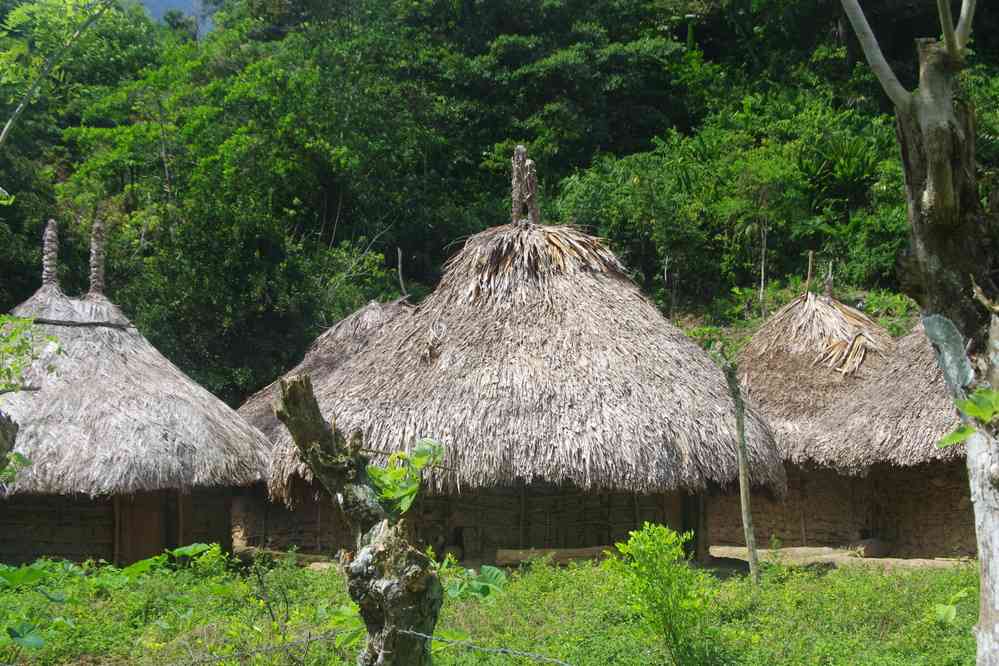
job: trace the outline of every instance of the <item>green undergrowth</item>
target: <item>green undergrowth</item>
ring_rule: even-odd
[[[335,632],[344,637],[353,630],[343,578],[334,570],[314,571],[297,567],[290,561],[260,561],[251,566],[238,565],[214,549],[193,557],[161,562],[143,571],[47,562],[35,566],[42,574],[0,569],[0,661],[36,664],[189,664],[210,655],[231,655],[223,664],[353,664],[355,645],[333,639],[317,641],[303,654],[301,638]],[[762,586],[757,590],[740,574],[723,580],[698,574],[687,581],[705,605],[697,611],[708,625],[702,628],[720,648],[711,652],[717,664],[802,664],[957,665],[974,663],[974,640],[970,630],[976,618],[978,579],[974,566],[885,572],[864,568],[821,570],[765,564]],[[575,665],[671,664],[668,649],[646,617],[623,568],[590,563],[559,567],[538,561],[510,573],[502,588],[487,595],[447,596],[437,632],[487,647],[502,647],[554,657]],[[472,652],[453,646],[435,654],[436,665],[504,665],[533,663],[522,657]],[[295,659],[273,646],[289,643]]]

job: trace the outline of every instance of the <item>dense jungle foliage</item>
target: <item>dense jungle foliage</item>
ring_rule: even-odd
[[[516,142],[524,142],[539,165],[546,221],[575,223],[609,239],[647,294],[671,314],[701,313],[700,323],[722,324],[759,313],[752,294],[761,274],[777,285],[802,279],[810,249],[824,268],[833,262],[838,287],[854,290],[898,290],[896,259],[906,242],[905,201],[893,119],[835,1],[749,0],[213,0],[212,30],[175,12],[155,24],[135,1],[119,0],[53,70],[0,152],[0,184],[14,199],[0,208],[0,312],[25,299],[38,285],[41,230],[50,216],[63,223],[62,283],[69,292],[84,290],[87,230],[98,216],[110,227],[110,294],[157,347],[198,380],[233,404],[292,365],[319,331],[366,301],[398,295],[397,261],[414,296],[426,293],[464,237],[508,218],[509,157]],[[35,75],[93,7],[88,0],[0,0],[0,106],[8,117]],[[993,189],[999,171],[999,13],[983,7],[976,25],[973,60],[962,93],[979,108],[978,151],[983,192]],[[937,29],[934,4],[870,0],[864,6],[905,84],[914,85],[914,39]]]

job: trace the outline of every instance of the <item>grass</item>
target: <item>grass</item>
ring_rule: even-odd
[[[12,627],[41,641],[37,647],[20,649],[8,634],[0,638],[0,664],[16,660],[34,664],[185,664],[207,654],[232,655],[349,626],[341,609],[348,604],[343,581],[336,571],[315,572],[286,562],[264,563],[241,569],[214,550],[186,566],[132,574],[114,568],[46,563],[44,579],[0,592],[0,627]],[[974,664],[974,639],[970,631],[977,614],[978,575],[974,567],[883,572],[866,568],[823,570],[768,564],[758,591],[742,576],[709,581],[710,615],[734,665],[794,664],[945,665]],[[552,656],[577,665],[669,664],[663,643],[647,628],[619,573],[591,562],[561,568],[540,561],[513,572],[503,591],[486,598],[446,599],[437,633],[464,637],[481,646],[500,646]],[[436,655],[436,665],[503,665],[532,663],[521,658],[475,653],[451,648]],[[354,649],[330,640],[311,644],[302,664],[353,664]],[[292,663],[278,650],[241,663],[266,664]],[[937,607],[954,606],[953,617]]]

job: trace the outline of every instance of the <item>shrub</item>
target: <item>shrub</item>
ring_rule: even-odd
[[[707,573],[689,566],[683,545],[693,537],[692,531],[680,534],[664,526],[646,523],[640,531],[631,532],[629,542],[615,544],[623,557],[609,559],[606,564],[612,571],[621,574],[627,585],[633,605],[648,626],[661,637],[674,664],[678,666],[731,663],[725,656],[720,634],[711,613],[712,581]]]

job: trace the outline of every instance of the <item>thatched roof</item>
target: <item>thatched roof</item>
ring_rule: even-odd
[[[737,479],[735,414],[723,373],[697,345],[669,323],[628,278],[616,257],[602,242],[571,227],[534,225],[525,221],[489,229],[469,239],[461,252],[450,261],[439,287],[408,316],[391,321],[360,352],[344,360],[319,405],[345,432],[362,431],[368,448],[386,452],[410,448],[417,438],[431,437],[445,444],[445,460],[429,480],[433,492],[445,492],[536,481],[573,484],[581,488],[650,492],[702,488],[709,482],[724,484]],[[784,471],[767,425],[751,406],[746,418],[752,481],[783,490]],[[310,478],[286,432],[276,439],[270,483],[272,495],[288,499],[295,476]]]
[[[335,391],[337,383],[335,370],[348,358],[364,349],[370,340],[392,319],[406,316],[412,309],[403,299],[387,303],[371,302],[329,328],[314,341],[301,363],[288,372],[287,376],[309,374],[320,405],[327,404],[327,395]],[[288,443],[292,442],[285,427],[275,416],[274,405],[280,394],[279,379],[252,395],[238,410],[239,414],[274,442],[284,439]]]
[[[3,407],[20,426],[15,450],[31,460],[7,493],[82,494],[100,496],[151,490],[249,484],[262,478],[268,463],[269,444],[264,436],[218,399],[198,385],[162,356],[100,291],[103,283],[102,250],[99,227],[95,232],[91,292],[82,298],[67,298],[56,282],[55,222],[49,222],[42,286],[30,299],[13,310],[15,316],[34,318],[41,335],[56,338],[59,346],[47,341],[24,379],[30,389],[4,396]]]
[[[739,371],[745,374],[747,389],[774,430],[781,450],[785,455],[807,435],[815,420],[839,400],[856,390],[862,380],[882,364],[893,343],[888,333],[861,312],[827,295],[822,296],[806,292],[780,309],[759,329],[739,356]]]
[[[959,425],[959,418],[937,362],[936,355],[921,325],[898,342],[888,361],[818,421],[810,437],[799,442],[788,454],[794,462],[812,462],[850,473],[861,473],[874,464],[909,466],[937,460],[949,460],[964,456],[963,445],[942,449],[935,446],[938,440]]]

